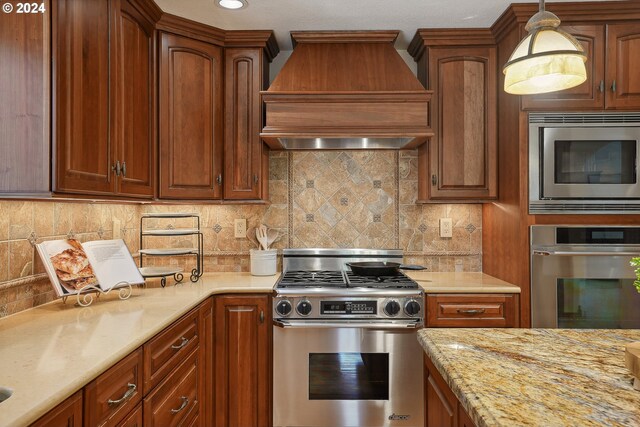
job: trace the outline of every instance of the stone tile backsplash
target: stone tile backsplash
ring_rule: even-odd
[[[82,241],[113,238],[114,222],[119,225],[122,236],[132,253],[138,254],[140,215],[149,212],[195,212],[199,214],[204,235],[205,271],[249,271],[248,250],[258,246],[251,234],[256,226],[262,223],[277,230],[282,237],[274,246],[280,249],[287,247],[344,247],[403,248],[406,255],[405,262],[425,265],[432,271],[481,271],[482,212],[480,204],[433,204],[417,205],[417,151],[335,151],[297,152],[272,152],[270,160],[270,204],[232,205],[183,204],[179,205],[43,201],[0,201],[0,317],[51,301],[54,295],[33,244],[44,240],[61,239],[73,236]],[[145,247],[183,247],[190,244],[185,238],[146,237]],[[177,265],[189,270],[193,267],[193,259],[186,257],[145,259],[145,265]],[[247,218],[249,239],[235,239],[233,231],[235,218]],[[445,239],[439,237],[439,219],[444,217],[453,219],[453,238]],[[184,220],[154,220],[145,223],[152,227],[160,228],[185,226]]]

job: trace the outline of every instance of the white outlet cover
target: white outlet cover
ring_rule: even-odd
[[[246,219],[235,219],[234,222],[234,237],[237,238],[246,238],[247,228],[246,223]]]
[[[452,236],[452,219],[450,218],[441,218],[440,221],[440,237],[443,238],[451,238]]]

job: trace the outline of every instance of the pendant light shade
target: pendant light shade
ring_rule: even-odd
[[[517,46],[503,69],[505,76],[504,90],[508,93],[521,95],[552,92],[567,89],[583,83],[587,78],[585,65],[586,55],[580,43],[571,35],[559,29],[560,20],[552,13],[544,10],[544,0],[540,0],[540,10],[528,22],[525,28],[529,33]]]

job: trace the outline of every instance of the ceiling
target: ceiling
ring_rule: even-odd
[[[396,45],[396,49],[405,50],[417,28],[451,28],[490,27],[512,1],[508,0],[247,0],[249,4],[246,8],[233,11],[225,10],[214,5],[214,0],[155,0],[163,11],[227,30],[242,29],[273,29],[281,50],[292,50],[289,30],[332,30],[391,29],[402,30]],[[537,3],[537,0],[519,0],[526,3]],[[546,3],[571,1],[569,0],[554,0]]]

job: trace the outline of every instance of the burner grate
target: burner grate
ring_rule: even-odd
[[[399,272],[398,274],[391,276],[365,276],[357,275],[350,271],[346,272],[348,287],[392,288],[395,289],[418,289],[418,284],[403,273]]]
[[[278,284],[278,288],[297,288],[320,287],[328,287],[343,288],[347,287],[346,281],[342,272],[343,271],[323,270],[316,270],[304,271],[286,271],[283,275]]]

